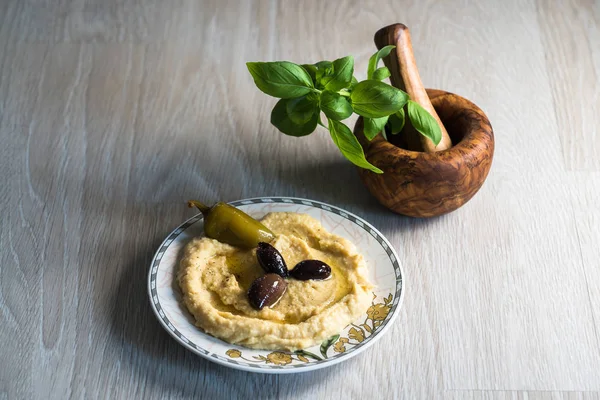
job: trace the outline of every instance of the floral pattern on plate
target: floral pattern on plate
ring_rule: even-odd
[[[347,331],[346,336],[335,335],[324,341],[319,347],[320,355],[317,355],[306,350],[298,350],[294,352],[274,351],[265,355],[252,356],[253,359],[244,358],[242,350],[235,348],[231,348],[224,353],[231,359],[240,358],[249,362],[263,362],[267,364],[280,365],[288,365],[294,362],[301,363],[308,363],[312,361],[320,361],[325,359],[329,359],[330,354],[329,350],[332,348],[334,353],[343,353],[347,350],[346,346],[356,346],[364,342],[373,332],[379,328],[391,310],[391,305],[393,298],[391,293],[380,303],[375,303],[376,295],[374,294],[373,302],[366,313],[366,317],[363,323],[359,325],[353,323],[346,327]]]

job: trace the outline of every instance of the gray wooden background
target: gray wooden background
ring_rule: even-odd
[[[599,399],[600,378],[600,3],[592,0],[355,1],[37,0],[0,0],[0,399],[186,398],[455,399]],[[403,310],[390,332],[370,350],[343,364],[318,372],[280,377],[239,372],[212,364],[184,350],[161,329],[147,302],[146,277],[151,256],[165,235],[192,213],[183,203],[192,196],[209,202],[265,195],[300,196],[336,204],[366,218],[392,240],[405,267],[407,288]],[[404,22],[411,28],[417,59],[425,86],[453,91],[476,102],[488,115],[496,132],[497,150],[490,176],[479,194],[466,206],[450,215],[424,221],[394,215],[376,203],[359,181],[356,170],[341,157],[324,129],[302,139],[286,137],[268,123],[274,100],[256,90],[244,62],[283,59],[299,62],[313,62],[353,54],[357,60],[357,76],[364,78],[375,30],[392,22]]]

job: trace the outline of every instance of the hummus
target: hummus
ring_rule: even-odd
[[[253,281],[265,273],[257,262],[255,250],[243,250],[206,237],[193,239],[186,247],[177,278],[183,294],[183,302],[196,320],[196,324],[207,333],[231,343],[253,348],[294,350],[312,346],[337,333],[367,311],[372,299],[371,285],[368,281],[366,266],[362,256],[348,240],[327,232],[317,220],[305,214],[289,213],[269,213],[261,222],[277,235],[271,244],[281,252],[290,270],[300,261],[311,259],[321,260],[331,266],[332,272],[330,279],[301,281],[287,278],[287,291],[272,308],[265,308],[259,311],[253,308],[248,301],[247,291]]]

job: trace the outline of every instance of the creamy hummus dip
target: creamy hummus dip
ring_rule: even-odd
[[[265,273],[258,263],[255,250],[243,250],[206,237],[193,239],[186,247],[177,278],[183,294],[183,302],[196,320],[196,324],[207,333],[231,343],[253,348],[295,350],[312,346],[337,333],[367,311],[372,299],[372,285],[368,282],[365,262],[352,243],[345,239],[326,231],[318,221],[308,215],[295,213],[269,213],[261,222],[277,235],[272,244],[283,256],[290,270],[300,261],[311,259],[321,260],[331,266],[332,272],[330,279],[301,281],[287,278],[287,291],[274,306],[258,311],[251,306],[248,300],[247,292],[252,282]]]

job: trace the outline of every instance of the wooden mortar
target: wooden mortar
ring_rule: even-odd
[[[420,147],[423,151],[414,151],[399,147],[389,142],[380,134],[369,142],[363,134],[363,121],[360,117],[354,128],[354,133],[363,147],[367,160],[384,171],[383,175],[359,168],[361,179],[368,189],[384,206],[397,213],[415,217],[429,217],[438,216],[455,210],[470,200],[483,184],[491,166],[494,149],[494,136],[489,120],[480,108],[463,97],[444,91],[423,88],[414,61],[407,28],[401,24],[395,24],[379,30],[375,36],[376,45],[381,48],[390,43],[398,47],[383,60],[392,74],[391,79],[393,85],[407,91],[413,100],[420,103],[426,110],[428,101],[438,115],[432,114],[447,131],[447,136],[454,145],[443,139],[437,148],[431,141],[420,139],[412,126],[408,126],[398,135],[403,135],[398,142],[409,148]],[[438,151],[441,146],[448,149]]]

